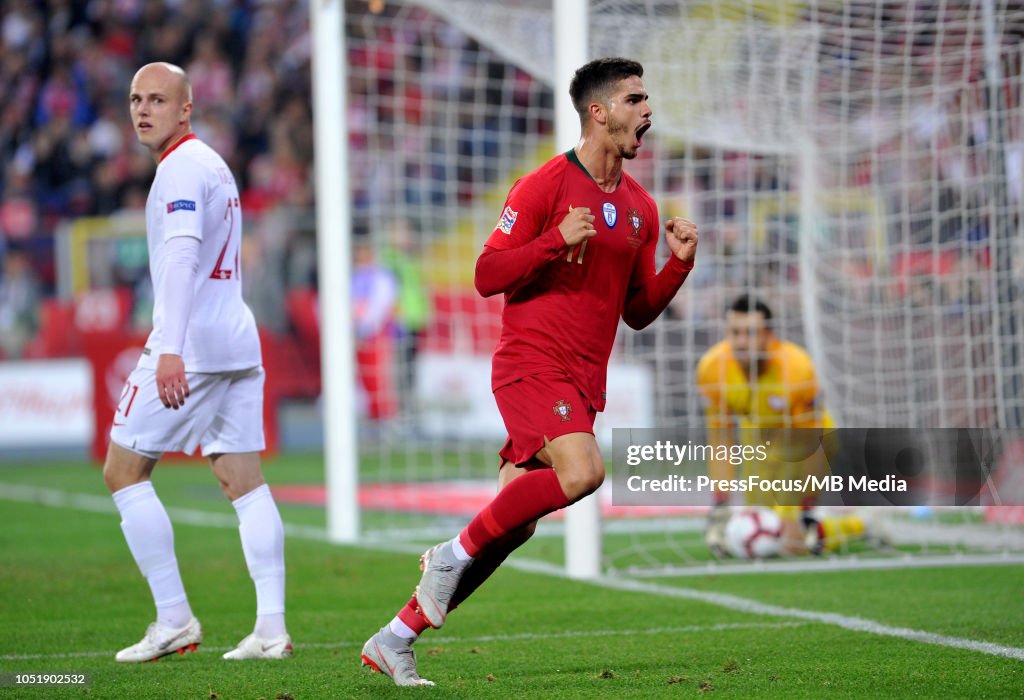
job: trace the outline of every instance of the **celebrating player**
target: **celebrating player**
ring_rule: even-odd
[[[806,435],[813,441],[814,433],[808,429],[828,430],[834,427],[833,419],[821,403],[815,369],[808,353],[800,346],[775,336],[772,327],[772,312],[766,303],[745,293],[733,302],[726,314],[726,338],[709,349],[698,363],[696,374],[697,385],[706,402],[706,424],[709,442],[718,445],[732,445],[741,439],[747,444],[771,442],[770,432],[798,429],[770,450],[771,459],[757,466],[761,470],[794,468],[794,464],[780,458],[778,446]],[[776,505],[783,521],[785,546],[790,553],[818,551],[864,533],[864,521],[854,516],[819,519],[812,514],[813,494],[802,505]],[[719,490],[714,493],[714,504],[708,518],[705,540],[711,552],[720,558],[726,550],[725,531],[730,515],[728,507],[729,492]],[[709,476],[715,480],[733,480],[735,468],[729,459],[709,461]],[[758,492],[748,495],[748,502],[756,504],[759,497],[765,499],[760,505],[775,505],[775,494]],[[797,469],[822,469],[819,452],[800,464]],[[769,476],[796,476],[786,473]]]
[[[640,63],[622,58],[603,58],[577,69],[569,90],[581,123],[581,137],[573,149],[556,157],[515,184],[476,265],[475,285],[482,296],[505,294],[500,341],[492,359],[492,389],[509,435],[500,453],[498,494],[457,537],[429,549],[421,559],[423,574],[414,598],[362,648],[363,663],[390,676],[397,685],[431,684],[418,675],[412,644],[427,627],[441,628],[449,612],[475,590],[509,554],[532,535],[537,520],[594,492],[602,484],[606,470],[592,430],[596,412],[604,410],[607,366],[620,317],[635,330],[647,326],[664,310],[693,267],[698,238],[696,225],[679,217],[665,222],[665,236],[672,256],[657,274],[654,255],[659,238],[657,207],[648,193],[623,170],[623,160],[636,157],[652,118]]]
[[[265,448],[262,421],[264,373],[255,319],[242,299],[239,260],[242,225],[237,184],[222,158],[192,133],[190,122],[192,107],[190,82],[181,68],[163,62],[144,65],[131,80],[130,113],[139,142],[149,150],[158,164],[146,207],[147,240],[154,293],[153,328],[137,366],[128,379],[115,415],[103,475],[122,518],[121,526],[131,552],[150,587],[158,614],[141,641],[116,653],[118,662],[143,662],[198,646],[204,635],[190,607],[176,562],[171,522],[149,479],[163,451],[194,452],[198,444],[237,513],[243,552],[256,589],[257,617],[254,631],[223,657],[227,659],[284,658],[291,655],[293,645],[285,627],[283,527],[278,510],[262,474],[258,452]]]

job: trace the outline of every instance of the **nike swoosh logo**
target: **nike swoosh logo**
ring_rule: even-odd
[[[176,641],[181,638],[188,632],[188,628],[186,627],[173,637],[169,639],[158,647],[161,651],[165,649]]]
[[[278,642],[270,644],[265,644],[261,645],[261,650],[262,652],[266,652],[271,649],[281,644],[281,642]]]
[[[375,648],[377,652],[379,658],[384,664],[390,677],[394,678],[394,670],[392,666],[388,663],[386,658],[381,649],[379,644],[375,642]]]

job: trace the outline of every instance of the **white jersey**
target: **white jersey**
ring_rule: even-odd
[[[199,239],[198,267],[182,354],[186,370],[190,372],[221,372],[255,367],[261,365],[261,350],[254,316],[242,298],[240,259],[242,220],[238,189],[233,176],[223,159],[205,143],[192,136],[180,142],[163,156],[157,168],[146,204],[146,222],[150,270],[155,291],[161,287],[159,276],[164,268],[160,263],[164,242],[174,237],[189,236]],[[159,348],[164,347],[161,331],[166,301],[156,297],[153,314],[153,328],[138,366],[155,370]],[[175,289],[172,279],[166,288]]]

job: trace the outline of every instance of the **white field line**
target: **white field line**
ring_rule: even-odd
[[[601,577],[596,583],[607,588],[693,600],[745,613],[790,618],[836,626],[845,629],[940,646],[975,651],[987,654],[1020,660],[1024,660],[1024,649],[995,643],[979,641],[917,630],[903,627],[895,627],[871,620],[834,613],[828,613],[774,605],[726,594],[654,584],[622,578]]]
[[[1024,660],[1024,648],[1015,647],[893,626],[862,618],[774,605],[727,594],[654,584],[621,577],[601,577],[588,583],[606,588],[693,600],[739,612],[787,618],[836,626],[845,629],[934,645],[973,651],[995,656]],[[116,513],[111,498],[0,482],[0,499],[97,512]],[[209,527],[237,528],[235,516],[178,508],[169,508],[168,513],[176,522]],[[502,565],[519,570],[565,578],[564,569],[548,563],[511,558]],[[404,553],[419,553],[420,546],[372,540],[355,544],[366,549]],[[321,529],[311,526],[285,526],[286,535],[326,542],[326,537]]]
[[[581,630],[550,633],[527,633],[463,637],[457,636],[430,636],[429,641],[430,645],[445,644],[507,642],[567,639],[585,639],[603,637],[623,637],[705,633],[752,629],[773,629],[799,627],[808,623],[796,622],[752,622],[748,623],[729,623],[701,626],[686,626],[623,630]],[[0,661],[45,660],[70,659],[101,657],[114,657],[116,650],[75,652],[44,654],[20,654],[0,655]],[[360,648],[366,640],[318,643],[295,643],[295,649],[329,649]],[[209,653],[222,653],[233,648],[202,646],[197,651]]]
[[[1016,565],[1024,564],[1024,553],[987,553],[971,554],[956,552],[947,554],[925,555],[868,556],[854,555],[832,555],[820,558],[809,557],[766,561],[708,562],[702,565],[670,566],[634,570],[626,568],[614,572],[636,579],[722,575],[737,575],[775,573],[795,573],[882,570],[971,566]]]

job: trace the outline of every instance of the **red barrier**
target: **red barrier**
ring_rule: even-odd
[[[85,332],[82,335],[84,354],[92,366],[94,391],[93,398],[95,429],[92,452],[94,458],[99,462],[104,461],[109,441],[110,427],[127,378],[136,365],[146,341],[146,335],[115,331]]]

